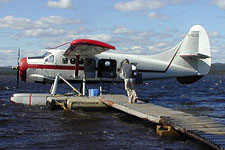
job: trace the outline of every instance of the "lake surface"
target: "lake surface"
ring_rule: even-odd
[[[130,149],[175,150],[200,150],[211,149],[197,141],[184,136],[180,138],[166,138],[157,136],[155,129],[155,125],[118,111],[112,109],[101,111],[85,111],[79,110],[75,111],[55,110],[50,110],[44,106],[40,107],[36,106],[28,106],[20,104],[14,104],[9,101],[13,93],[25,92],[40,93],[45,93],[49,91],[51,85],[45,85],[34,83],[30,83],[20,82],[19,88],[15,90],[16,76],[0,76],[0,87],[8,87],[8,90],[0,90],[0,149],[69,149],[67,150],[75,149]],[[205,115],[220,123],[225,124],[225,75],[209,75],[204,77],[196,83],[189,85],[180,85],[175,79],[163,80],[157,80],[144,82],[137,90],[140,99],[148,100],[151,103],[198,115]],[[126,94],[122,84],[109,84],[104,87],[108,88],[110,93],[117,94]],[[59,86],[58,91],[62,93],[68,92],[72,89],[63,84]],[[95,88],[99,85],[88,85],[88,88]],[[80,85],[75,85],[78,89]]]

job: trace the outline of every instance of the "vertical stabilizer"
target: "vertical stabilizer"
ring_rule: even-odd
[[[204,75],[208,73],[210,69],[211,63],[211,59],[210,44],[208,36],[205,30],[202,26],[198,25],[194,25],[189,31],[187,35],[185,37],[181,44],[179,55],[181,58],[182,59],[178,59],[177,64],[182,65],[184,67],[196,70],[197,75]]]

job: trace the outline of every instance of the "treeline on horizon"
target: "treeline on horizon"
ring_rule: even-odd
[[[223,63],[216,63],[212,64],[209,74],[225,74],[225,64]],[[13,70],[11,66],[8,66],[4,67],[0,67],[0,75],[15,75],[17,74],[17,70]]]

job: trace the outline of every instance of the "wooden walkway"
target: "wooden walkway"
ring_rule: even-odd
[[[187,113],[179,111],[177,111],[167,108],[152,104],[149,103],[139,102],[135,104],[128,104],[128,100],[127,96],[121,95],[104,95],[99,98],[100,100],[101,101],[107,105],[127,113],[152,122],[159,124],[163,124],[172,126],[175,129],[191,137],[203,142],[216,149],[223,150],[225,150],[225,125],[223,124],[218,123],[206,116],[197,116]]]

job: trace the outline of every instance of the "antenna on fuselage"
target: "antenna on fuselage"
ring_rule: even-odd
[[[56,49],[70,43],[71,42],[66,42],[62,44],[55,47],[48,47],[45,49]]]

